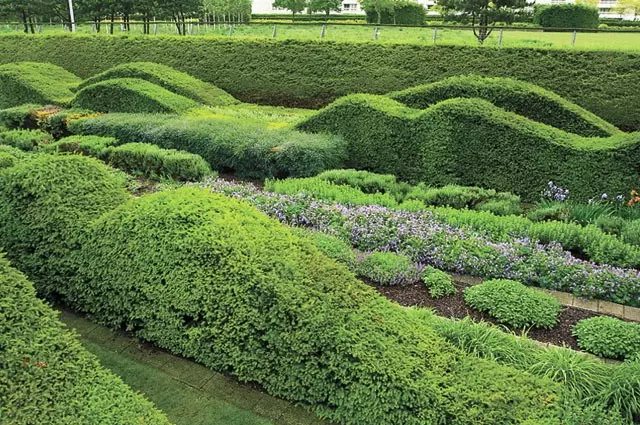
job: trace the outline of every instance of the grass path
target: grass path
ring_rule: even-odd
[[[226,376],[212,371],[198,364],[153,348],[146,344],[140,344],[136,339],[94,324],[90,321],[68,312],[62,312],[61,320],[80,334],[80,340],[85,347],[99,358],[103,366],[109,369],[135,390],[142,393],[167,415],[171,422],[176,425],[327,425],[312,414],[303,409],[242,384]]]

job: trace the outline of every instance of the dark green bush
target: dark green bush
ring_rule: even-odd
[[[62,109],[52,106],[43,106],[30,104],[16,107],[0,110],[0,124],[12,129],[39,129],[51,134],[56,140],[69,135],[67,128],[67,124],[69,120],[92,115],[96,112],[78,109]]]
[[[580,348],[586,351],[600,356],[614,358],[627,358],[631,359],[640,354],[640,324],[630,322],[626,322],[612,317],[601,316],[579,321],[573,328],[573,333],[576,337]]]
[[[213,106],[228,105],[240,103],[226,92],[210,84],[167,66],[156,63],[148,62],[135,62],[126,64],[118,65],[104,72],[94,76],[86,80],[79,85],[80,89],[101,81],[124,78],[133,78],[145,80],[162,87],[172,92],[194,100],[201,103]]]
[[[375,10],[366,10],[366,22],[369,23],[394,24],[401,25],[424,25],[426,18],[426,8],[422,5],[411,1],[399,0],[394,5],[393,11],[382,11],[380,17]]]
[[[35,119],[34,114],[36,110],[37,110],[43,107],[41,105],[31,104],[22,105],[0,110],[0,125],[1,125],[9,129],[38,129],[38,124]]]
[[[55,156],[42,154],[19,161],[17,165],[0,171],[0,243],[13,263],[23,271],[36,283],[40,292],[46,295],[64,289],[69,283],[73,270],[69,257],[70,252],[78,248],[79,238],[89,222],[127,199],[128,195],[125,189],[126,180],[96,160],[79,156]]]
[[[411,183],[423,182],[431,186],[441,186],[449,184],[483,187],[517,194],[527,201],[536,201],[550,179],[568,190],[575,199],[590,198],[605,193],[623,193],[635,185],[639,177],[635,160],[640,154],[640,133],[620,134],[606,138],[587,138],[567,133],[503,110],[484,100],[459,98],[446,100],[420,111],[412,109],[386,97],[367,95],[353,95],[342,98],[297,126],[304,131],[330,133],[344,137],[347,142],[347,166],[396,176]]]
[[[169,425],[167,418],[140,395],[135,393],[118,378],[100,365],[96,357],[86,351],[71,332],[58,320],[58,314],[37,298],[33,286],[21,273],[10,267],[9,263],[0,255],[0,381],[3,387],[0,392],[1,422],[5,424],[36,424],[59,425],[94,423],[104,425],[141,424]]]
[[[76,258],[80,276],[64,295],[104,324],[128,326],[139,336],[176,353],[194,358],[209,367],[234,373],[240,380],[256,382],[271,394],[313,407],[318,414],[342,424],[374,425],[441,423],[473,423],[478,425],[522,422],[559,424],[564,395],[557,385],[489,362],[476,363],[439,338],[432,329],[354,279],[347,269],[322,255],[307,242],[294,236],[284,227],[243,202],[190,188],[138,197],[91,223],[82,251]],[[506,376],[510,378],[498,387],[491,380]],[[455,394],[463,389],[465,409]]]
[[[582,4],[557,4],[555,5],[539,5],[535,7],[533,19],[535,23],[545,28],[563,28],[567,29],[590,28],[594,29],[598,27],[599,21],[599,12],[598,8]]]
[[[391,98],[413,108],[424,109],[441,101],[457,97],[468,98],[480,98],[486,100],[503,109],[568,132],[584,136],[599,137],[605,137],[620,133],[617,128],[594,114],[550,91],[530,83],[509,78],[493,78],[470,75],[450,77],[440,81],[426,85],[415,87],[389,94]]]
[[[441,80],[449,76],[471,74],[514,78],[536,84],[576,103],[624,130],[640,130],[640,88],[636,83],[640,80],[640,54],[628,52],[517,48],[502,49],[461,46],[362,43],[197,37],[160,36],[151,38],[142,36],[109,37],[76,34],[33,37],[10,35],[0,38],[0,62],[37,59],[58,64],[84,78],[103,72],[116,64],[138,61],[162,63],[220,87],[242,101],[286,106],[319,107],[347,94],[364,92],[381,94]],[[251,63],[237,58],[251,58]],[[37,101],[29,98],[21,103]],[[617,84],[602,84],[613,80]]]
[[[427,266],[422,273],[421,278],[424,283],[429,289],[430,296],[434,298],[440,298],[449,295],[457,294],[457,290],[452,281],[451,275],[435,268],[431,266]]]
[[[155,113],[181,113],[197,106],[196,102],[186,97],[176,94],[146,80],[131,78],[120,78],[101,81],[85,87],[77,92],[71,103],[73,107],[101,112]]]
[[[0,109],[9,108],[29,103],[63,105],[68,103],[73,96],[71,89],[77,86],[82,81],[78,77],[62,68],[50,63],[20,62],[0,65]]]
[[[217,171],[235,171],[238,175],[255,178],[297,176],[310,176],[328,169],[341,167],[344,160],[344,142],[339,137],[318,135],[314,137],[287,129],[268,129],[261,125],[246,122],[236,119],[192,119],[170,116],[135,114],[109,114],[98,117],[73,121],[68,125],[73,132],[79,134],[115,137],[123,143],[137,142],[154,144],[162,148],[182,150],[200,155]]]
[[[558,301],[552,296],[526,286],[518,282],[507,280],[490,280],[478,285],[465,288],[464,295],[465,301],[471,306],[487,313],[499,322],[517,328],[530,327],[553,328],[557,323],[561,307]]]
[[[17,148],[24,151],[30,151],[35,149],[41,145],[45,145],[53,142],[52,136],[40,130],[13,130],[0,133],[0,145],[5,145]]]

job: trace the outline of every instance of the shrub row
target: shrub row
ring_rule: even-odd
[[[167,418],[140,395],[135,393],[117,377],[102,367],[94,356],[86,351],[77,340],[75,335],[60,322],[56,313],[43,302],[37,299],[33,286],[21,273],[10,267],[9,262],[0,255],[0,380],[2,387],[0,394],[0,412],[1,422],[7,424],[41,424],[60,425],[94,423],[108,425],[132,424],[169,425]]]
[[[451,184],[482,187],[514,193],[529,201],[535,201],[550,179],[568,189],[576,199],[589,198],[605,193],[626,193],[637,184],[638,172],[635,160],[640,150],[640,133],[614,135],[608,138],[587,138],[567,133],[503,110],[484,100],[459,98],[442,101],[425,110],[417,111],[386,97],[367,95],[351,95],[341,99],[299,124],[298,128],[305,131],[335,134],[344,137],[347,143],[348,166],[380,173],[393,174],[399,178],[414,183],[422,182],[436,186]]]
[[[67,123],[71,120],[94,115],[97,113],[91,111],[78,109],[61,109],[57,107],[45,106],[29,104],[19,106],[0,110],[0,124],[10,129],[39,129],[51,134],[56,140],[70,135],[67,128]]]
[[[557,4],[553,5],[539,5],[534,8],[533,22],[545,28],[590,28],[594,29],[598,27],[599,21],[599,12],[598,7],[582,4]]]
[[[372,93],[381,94],[441,80],[452,75],[473,74],[514,78],[536,84],[578,104],[624,130],[640,130],[640,116],[634,112],[640,109],[640,89],[636,83],[640,78],[640,54],[627,52],[516,48],[503,49],[468,46],[455,46],[332,42],[281,40],[246,40],[225,38],[160,36],[151,38],[134,36],[106,37],[75,34],[35,37],[8,35],[0,38],[0,63],[28,60],[49,62],[62,66],[84,79],[112,68],[114,64],[141,61],[161,63],[218,86],[242,101],[286,106],[319,107],[349,93]],[[602,81],[617,81],[603,86]]]
[[[343,267],[319,253],[313,246],[246,203],[204,190],[187,188],[134,198],[117,207],[111,190],[91,194],[93,199],[111,199],[112,207],[88,225],[85,205],[87,182],[106,189],[112,184],[109,170],[85,157],[50,157],[43,155],[0,173],[0,191],[23,175],[32,175],[32,180],[20,179],[24,194],[2,201],[6,211],[17,215],[24,210],[57,218],[65,212],[67,230],[53,233],[39,223],[25,222],[21,228],[31,230],[31,240],[0,238],[14,257],[22,254],[15,246],[33,250],[44,237],[75,265],[75,275],[55,287],[64,299],[105,324],[133,329],[137,336],[216,369],[234,373],[240,380],[258,383],[271,394],[312,407],[321,416],[346,425],[424,424],[441,422],[486,424],[511,423],[585,424],[583,415],[571,419],[565,412],[581,408],[575,397],[566,393],[559,384],[484,360],[468,357],[438,336],[431,328],[360,283]],[[42,180],[60,181],[46,161],[88,172],[86,176],[60,169],[65,185],[43,186]],[[5,234],[22,231],[17,227],[6,227],[3,215],[0,225]],[[26,270],[39,272],[38,265],[25,263]],[[73,247],[68,240],[81,240],[81,244]],[[52,272],[66,275],[68,268]],[[96,168],[101,168],[103,176],[96,176]]]
[[[568,132],[584,136],[599,137],[606,137],[619,133],[619,130],[609,123],[574,103],[566,100],[555,93],[530,83],[509,78],[493,78],[470,75],[452,77],[430,84],[415,87],[389,94],[389,97],[412,108],[425,109],[441,101],[453,98],[478,98],[486,100],[503,109]]]
[[[201,180],[212,173],[208,163],[198,155],[171,149],[163,149],[151,144],[141,143],[130,143],[119,145],[117,139],[97,136],[71,136],[50,145],[50,150],[65,152],[80,153],[98,158],[114,167],[125,171],[135,176],[141,176],[154,179],[159,178],[169,178],[177,180],[194,181]]]
[[[238,119],[211,119],[181,118],[173,116],[134,114],[110,114],[93,118],[83,119],[70,122],[69,127],[75,134],[94,135],[117,138],[121,143],[132,143],[137,142],[154,144],[162,148],[182,150],[202,156],[216,171],[234,171],[239,175],[252,178],[302,176],[314,175],[326,169],[341,167],[344,160],[343,142],[340,138],[333,136],[311,136],[287,129],[269,129],[262,125],[248,122]]]

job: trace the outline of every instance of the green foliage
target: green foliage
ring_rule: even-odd
[[[0,110],[0,125],[1,125],[9,129],[37,129],[37,124],[34,119],[33,112],[38,109],[42,108],[42,105],[28,104],[17,106]]]
[[[167,66],[150,62],[135,62],[115,66],[104,72],[87,79],[79,85],[80,89],[102,81],[125,78],[132,78],[145,80],[162,87],[169,91],[207,105],[214,106],[225,106],[239,103],[231,95],[209,83],[205,82]],[[139,110],[128,112],[144,112]]]
[[[627,361],[611,371],[611,375],[604,390],[600,396],[614,410],[619,411],[622,415],[629,423],[640,414],[640,359],[636,358],[635,360]]]
[[[71,332],[58,320],[58,314],[36,296],[33,286],[22,274],[10,267],[9,262],[0,255],[0,369],[0,380],[2,387],[0,394],[0,413],[3,424],[41,424],[60,425],[96,423],[107,425],[136,424],[169,425],[167,418],[140,395],[135,393],[117,377],[102,367],[94,356],[86,351]]]
[[[88,135],[115,137],[123,143],[141,142],[154,144],[162,148],[182,150],[200,155],[217,171],[234,171],[241,176],[254,178],[300,176],[310,176],[327,169],[341,167],[344,159],[343,141],[337,137],[320,135],[312,137],[289,129],[270,129],[260,125],[237,119],[193,119],[170,116],[135,114],[110,114],[98,117],[73,121],[68,125],[74,133]]]
[[[640,80],[640,55],[626,52],[518,48],[500,49],[460,46],[363,43],[345,43],[321,41],[261,40],[227,38],[160,36],[151,38],[142,36],[110,37],[76,34],[31,37],[10,35],[0,37],[0,62],[38,59],[60,65],[84,78],[103,72],[115,64],[138,61],[162,63],[222,88],[240,100],[253,103],[317,108],[349,93],[385,93],[441,80],[452,75],[478,74],[483,76],[508,77],[536,84],[578,104],[624,130],[640,130],[640,89],[636,83]],[[251,66],[237,58],[251,58]],[[37,101],[33,97],[21,103]],[[617,84],[602,84],[613,80]]]
[[[631,244],[636,246],[640,246],[640,219],[636,219],[638,220],[633,220],[627,223],[622,232],[622,238],[626,243]]]
[[[400,179],[413,183],[423,182],[431,186],[441,186],[449,184],[483,187],[518,194],[526,201],[536,201],[550,179],[571,191],[577,199],[598,196],[603,193],[623,193],[636,184],[638,173],[634,160],[640,149],[640,133],[619,134],[606,138],[587,138],[571,134],[505,111],[484,100],[456,98],[440,102],[424,110],[414,110],[386,97],[367,95],[352,95],[340,99],[298,125],[304,131],[330,133],[344,137],[347,143],[348,167],[395,175]]]
[[[320,252],[328,257],[346,265],[351,270],[355,269],[357,261],[356,255],[352,247],[348,243],[336,236],[316,231],[312,231],[305,228],[294,227],[291,231],[299,236],[308,239]]]
[[[640,354],[640,324],[630,322],[626,322],[612,317],[600,316],[581,320],[573,327],[573,333],[576,337],[580,348],[586,351],[600,356],[614,358],[632,358]]]
[[[377,284],[385,286],[394,285],[400,285],[413,283],[421,277],[418,269],[407,256],[389,252],[374,252],[364,254],[357,267],[357,274]]]
[[[425,205],[440,206],[449,206],[458,209],[468,208],[492,212],[498,215],[503,215],[516,214],[520,212],[520,197],[509,193],[497,192],[492,189],[484,189],[477,187],[472,187],[452,185],[436,188],[427,186],[423,184],[419,184],[408,192],[405,199],[416,199],[422,201]]]
[[[127,199],[128,195],[125,189],[125,179],[96,160],[78,156],[54,156],[42,154],[19,161],[15,166],[0,171],[0,241],[9,258],[18,267],[33,279],[41,293],[47,295],[66,288],[73,270],[69,257],[70,252],[78,248],[79,238],[89,222]]]
[[[24,151],[29,151],[33,150],[39,146],[51,143],[53,139],[50,134],[37,130],[12,130],[10,131],[0,133],[0,145],[5,145],[14,147]]]
[[[481,311],[487,312],[490,316],[495,318],[498,322],[503,323],[515,328],[533,327],[548,328],[553,328],[557,323],[561,307],[557,300],[552,296],[526,286],[518,282],[507,280],[490,280],[478,285],[465,288],[464,295],[465,301],[471,306]]]
[[[618,216],[614,216],[602,215],[595,220],[595,225],[600,228],[604,232],[610,234],[617,235],[621,235],[623,231],[627,226],[629,222],[628,222],[623,218]]]
[[[48,63],[21,62],[0,65],[0,109],[9,108],[29,103],[63,105],[68,103],[73,96],[71,89],[78,85],[81,81],[78,77],[58,66]]]
[[[256,382],[270,394],[313,407],[318,414],[341,424],[377,425],[439,423],[462,423],[470,420],[477,425],[517,422],[522,418],[559,425],[563,393],[558,385],[488,362],[479,363],[466,357],[435,334],[434,330],[356,280],[347,269],[319,253],[310,243],[293,235],[283,226],[243,202],[192,187],[135,198],[91,223],[81,252],[75,257],[79,275],[64,296],[105,324],[126,326],[143,338],[183,356],[194,358],[209,367],[234,373],[240,380]],[[482,408],[462,410],[454,395],[464,387],[464,401]],[[489,382],[501,376],[510,377],[504,381]],[[488,400],[486,391],[494,392]]]
[[[0,124],[12,129],[40,129],[52,135],[56,140],[69,135],[67,128],[67,122],[72,119],[94,115],[96,114],[90,111],[77,109],[61,109],[57,107],[26,104],[16,107],[0,110]]]
[[[397,184],[395,176],[390,174],[384,175],[364,171],[349,169],[338,169],[325,171],[316,176],[319,179],[328,181],[338,185],[346,185],[360,189],[363,193],[372,194],[377,192],[384,193],[394,192]]]
[[[97,136],[70,136],[52,144],[46,147],[46,150],[50,152],[62,152],[82,154],[102,159],[105,151],[110,147],[118,145],[117,139]]]
[[[429,289],[429,293],[432,298],[439,298],[450,295],[456,294],[457,290],[453,283],[451,276],[449,274],[428,265],[423,271],[421,275],[421,278],[424,283]]]
[[[599,11],[597,7],[581,4],[558,4],[554,5],[545,5],[535,7],[533,19],[535,23],[545,28],[565,28],[569,29],[588,28],[597,28],[599,23]]]
[[[195,101],[167,90],[157,85],[142,79],[130,78],[117,78],[101,81],[85,87],[77,92],[71,103],[74,107],[101,112],[157,113],[182,113],[198,105]]]
[[[415,87],[389,94],[391,98],[412,108],[425,109],[441,101],[453,98],[478,98],[486,100],[507,111],[516,113],[532,120],[552,126],[564,131],[584,136],[597,137],[606,137],[619,133],[617,128],[594,114],[552,92],[530,83],[509,78],[493,77],[482,77],[475,75],[450,77],[434,83]]]
[[[409,1],[393,1],[393,9],[382,10],[380,17],[380,23],[378,20],[378,14],[375,9],[366,9],[366,19],[367,23],[395,24],[398,25],[424,25],[426,18],[426,10],[423,5]]]

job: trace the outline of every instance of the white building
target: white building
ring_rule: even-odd
[[[635,16],[631,15],[626,15],[614,10],[618,0],[599,0],[598,6],[600,13],[600,18],[607,18],[622,19],[633,20]],[[540,5],[547,4],[564,4],[575,3],[575,0],[536,0],[536,4]]]
[[[289,10],[281,8],[272,7],[273,0],[252,0],[252,14],[291,14]],[[360,3],[356,0],[343,0],[341,12],[331,12],[338,14],[355,14],[364,15],[365,13],[360,6]],[[436,2],[433,0],[418,0],[417,2],[422,5],[428,10],[434,6]]]

